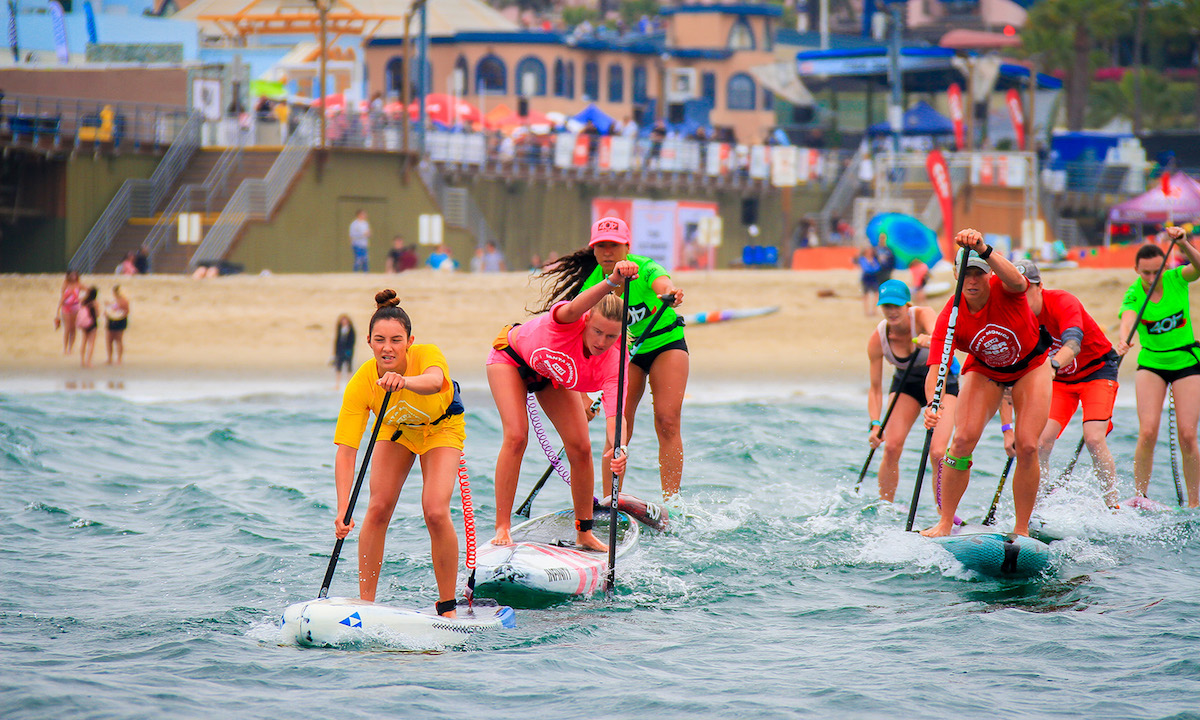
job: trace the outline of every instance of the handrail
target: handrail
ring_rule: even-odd
[[[471,198],[470,193],[466,191],[464,201],[465,228],[475,237],[477,246],[481,247],[487,242],[495,239],[487,222],[486,217]],[[444,211],[447,204],[447,195],[450,190],[445,183],[437,167],[433,162],[426,160],[418,164],[418,172],[422,180],[433,196],[439,208]]]
[[[78,248],[68,263],[68,269],[83,273],[92,272],[100,258],[131,217],[150,217],[161,202],[168,188],[174,184],[183,168],[199,146],[202,114],[193,112],[172,142],[170,147],[149,179],[131,179],[125,181]]]
[[[157,252],[165,244],[170,233],[175,226],[180,213],[197,211],[198,204],[204,212],[209,212],[213,200],[223,188],[231,171],[240,161],[242,146],[235,146],[225,150],[201,183],[183,185],[178,190],[146,237],[143,245],[152,265]],[[197,196],[203,198],[202,204],[197,202]]]
[[[311,152],[314,139],[314,118],[311,109],[301,119],[296,129],[272,165],[265,178],[243,180],[199,245],[189,262],[189,269],[195,269],[199,264],[217,262],[222,260],[248,220],[266,220],[272,215]]]
[[[867,151],[866,145],[862,144],[858,149],[838,179],[832,192],[819,212],[818,235],[821,242],[828,242],[832,230],[830,224],[834,216],[844,216],[848,206],[857,195],[859,187],[859,168]]]

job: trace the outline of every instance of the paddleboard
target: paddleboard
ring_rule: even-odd
[[[1080,521],[1060,518],[1047,520],[1034,515],[1030,520],[1030,536],[1047,543],[1085,534],[1086,530]],[[1159,513],[1173,511],[1172,507],[1141,496],[1134,496],[1120,501],[1117,507],[1112,509],[1113,514],[1138,513]]]
[[[726,321],[761,316],[776,312],[781,308],[778,306],[742,309],[730,309],[696,313],[682,316],[685,324],[711,324]]]
[[[608,553],[581,550],[575,546],[574,511],[567,509],[533,518],[512,528],[510,533],[513,544],[506,546],[494,546],[490,541],[480,546],[477,556],[476,593],[491,593],[524,590],[564,596],[593,594],[600,588],[608,569]],[[618,522],[616,555],[618,559],[628,554],[637,546],[640,536],[640,525],[623,512],[617,512]],[[594,511],[594,535],[604,541],[608,539],[611,510],[598,506]]]
[[[470,609],[464,600],[459,601],[454,619],[440,617],[432,608],[425,610],[403,609],[352,598],[336,597],[312,600],[294,604],[285,609],[280,622],[280,644],[294,644],[317,647],[343,647],[381,644],[406,649],[432,649],[463,646],[475,632],[516,628],[515,614],[511,607],[501,605],[486,599],[476,599]]]
[[[953,288],[953,284],[949,282],[942,281],[938,282],[932,282],[927,284],[924,290],[927,297],[935,297],[949,293]]]
[[[1046,570],[1050,562],[1049,545],[1034,538],[998,532],[986,526],[976,525],[956,526],[953,535],[931,539],[949,552],[966,567],[981,574],[1001,578],[1024,578],[1038,576]]]

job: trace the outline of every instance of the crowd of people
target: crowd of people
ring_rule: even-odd
[[[955,268],[958,289],[940,312],[914,304],[908,286],[892,278],[879,285],[876,304],[884,317],[867,341],[871,386],[867,401],[870,447],[885,447],[878,477],[880,497],[893,500],[898,477],[897,462],[909,432],[924,406],[924,427],[933,434],[931,448],[940,520],[922,534],[939,537],[953,531],[958,504],[969,481],[973,453],[991,419],[1000,411],[1005,450],[1014,460],[1015,534],[1028,534],[1030,515],[1047,475],[1051,449],[1081,407],[1083,440],[1094,463],[1102,498],[1111,507],[1119,506],[1116,463],[1107,444],[1118,386],[1117,369],[1135,344],[1139,345],[1135,383],[1139,431],[1133,466],[1136,494],[1127,502],[1145,506],[1161,414],[1169,391],[1176,411],[1187,506],[1200,507],[1200,453],[1197,449],[1197,425],[1200,420],[1200,349],[1190,322],[1189,285],[1200,277],[1200,254],[1185,229],[1171,226],[1165,233],[1183,252],[1189,264],[1167,270],[1165,252],[1155,244],[1144,245],[1136,255],[1137,278],[1128,289],[1121,307],[1119,339],[1114,344],[1077,298],[1067,291],[1045,287],[1037,263],[1024,258],[1013,262],[984,242],[982,234],[970,228],[959,232],[954,241],[960,249]],[[886,412],[882,388],[883,361],[895,366]],[[954,358],[955,349],[967,355],[960,371]]]
[[[96,286],[85,286],[77,272],[68,270],[61,287],[54,318],[54,327],[63,331],[63,355],[72,355],[78,338],[80,347],[80,360],[82,368],[91,368],[100,321],[104,321],[107,364],[122,364],[124,352],[124,333],[128,326],[130,301],[118,284],[112,287],[112,299],[105,307],[102,314],[98,303],[99,291]]]

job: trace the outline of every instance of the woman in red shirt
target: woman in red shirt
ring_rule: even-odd
[[[993,254],[993,248],[985,244],[981,232],[966,228],[956,235],[955,243],[969,254],[954,338],[954,348],[968,353],[960,381],[959,401],[955,413],[955,432],[943,464],[939,523],[921,533],[932,537],[950,535],[959,502],[968,484],[971,455],[988,422],[995,415],[1006,387],[1010,387],[1017,416],[1014,425],[1016,457],[1013,486],[1016,519],[1013,533],[1028,535],[1028,523],[1040,482],[1038,443],[1048,416],[1052,391],[1052,373],[1046,359],[1051,339],[1032,313],[1025,295],[1029,282],[1003,254]],[[939,364],[953,302],[952,298],[939,315],[931,343],[930,365]],[[926,407],[926,428],[936,427],[940,413]],[[932,397],[937,373],[927,375],[927,397]]]

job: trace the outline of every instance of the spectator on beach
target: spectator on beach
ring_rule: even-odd
[[[88,288],[79,306],[76,316],[76,326],[82,334],[81,341],[81,367],[91,367],[97,330],[97,321],[99,313],[96,301],[99,291],[93,286]]]
[[[471,273],[483,273],[484,253],[484,249],[481,247],[477,247],[474,252],[469,265]]]
[[[445,244],[440,244],[426,261],[426,265],[434,270],[453,271],[458,268],[458,262],[453,259],[451,251]]]
[[[929,282],[930,272],[928,265],[919,259],[915,258],[908,265],[911,276],[913,290],[914,303],[920,305],[924,303],[926,295],[925,288]]]
[[[150,265],[149,250],[144,244],[137,252],[134,259],[134,263],[137,270],[137,274],[148,274],[150,271]]]
[[[402,235],[398,234],[393,239],[393,247],[389,252],[387,258],[387,269],[389,273],[398,273],[416,268],[417,262],[417,257],[415,251],[406,244]]]
[[[113,285],[113,301],[105,307],[106,329],[106,346],[107,364],[114,364],[114,347],[116,352],[115,359],[116,364],[121,364],[123,359],[123,335],[128,325],[128,315],[130,308],[129,298],[122,292],[120,285]]]
[[[351,222],[349,229],[349,239],[354,256],[353,267],[353,272],[368,272],[368,250],[371,231],[365,210],[360,209],[356,212],[355,220]]]
[[[333,363],[337,380],[340,384],[344,372],[348,378],[353,369],[353,358],[356,339],[355,329],[348,315],[343,314],[338,317],[335,335]]]
[[[885,233],[881,233],[878,240],[878,244],[876,248],[876,256],[880,264],[879,279],[880,284],[890,279],[896,267],[896,258],[894,254],[887,245],[887,237]]]
[[[64,355],[68,355],[72,352],[76,336],[77,327],[76,323],[81,301],[85,288],[80,279],[78,272],[69,270],[66,274],[60,293],[60,299],[54,320],[55,329],[62,327],[64,333],[63,340]]]
[[[121,263],[114,269],[114,274],[119,275],[134,275],[138,274],[136,259],[137,253],[133,251],[129,251],[125,256]]]
[[[504,256],[498,249],[496,245],[493,241],[489,241],[485,244],[483,256],[482,272],[489,273],[505,272],[507,269]]]
[[[854,260],[861,272],[860,279],[863,292],[864,315],[873,316],[873,310],[876,304],[879,284],[880,263],[876,255],[875,246],[867,245]]]

